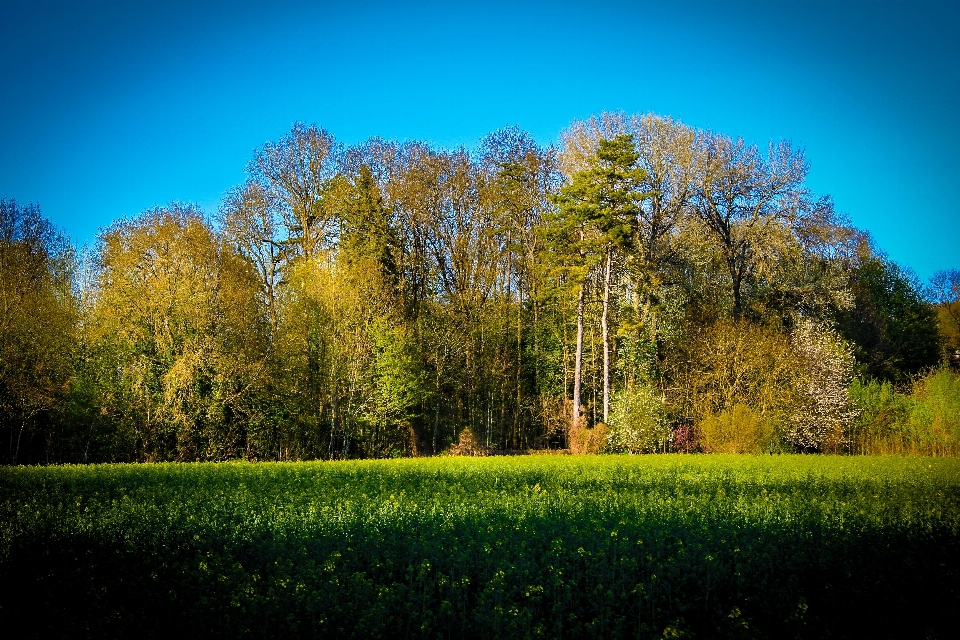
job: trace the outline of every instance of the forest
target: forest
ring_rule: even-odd
[[[960,270],[940,271],[927,283],[891,260],[824,195],[811,192],[803,149],[783,140],[762,148],[662,116],[607,113],[573,122],[552,146],[542,146],[518,127],[495,131],[470,149],[374,138],[350,147],[319,126],[298,123],[280,139],[257,148],[246,166],[246,180],[225,194],[216,213],[176,201],[111,223],[91,247],[76,247],[32,204],[0,199],[0,462],[7,464],[252,460],[304,460],[533,452],[800,452],[953,455],[960,451]]]

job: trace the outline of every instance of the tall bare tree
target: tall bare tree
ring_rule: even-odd
[[[276,331],[278,320],[278,296],[283,267],[286,263],[289,253],[288,246],[281,240],[280,231],[281,223],[278,208],[260,183],[248,180],[243,186],[230,190],[223,199],[218,216],[218,222],[227,241],[242,255],[249,259],[257,273],[263,299],[268,309],[272,332]]]
[[[324,198],[332,180],[338,172],[342,158],[342,147],[329,132],[319,127],[298,122],[294,124],[290,132],[277,142],[268,142],[256,151],[254,158],[248,163],[247,170],[252,180],[260,184],[263,192],[269,199],[271,204],[279,208],[287,236],[284,241],[295,247],[296,254],[309,258],[319,250],[327,247],[336,228],[334,213]]]
[[[696,199],[697,210],[726,268],[734,318],[740,318],[744,308],[743,287],[750,277],[767,275],[779,259],[782,249],[791,242],[795,228],[812,209],[804,183],[809,168],[802,150],[794,149],[789,142],[771,143],[765,158],[756,146],[747,145],[741,138],[735,140],[721,134],[704,134],[704,168]]]

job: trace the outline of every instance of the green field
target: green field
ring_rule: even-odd
[[[196,637],[731,637],[955,637],[960,596],[960,460],[954,458],[651,455],[645,456],[536,456],[480,459],[442,458],[352,462],[123,465],[0,469],[0,625],[5,637]]]

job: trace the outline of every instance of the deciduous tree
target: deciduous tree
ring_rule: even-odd
[[[815,208],[803,184],[808,168],[802,151],[795,149],[787,142],[771,144],[765,158],[755,146],[748,145],[740,138],[735,140],[719,134],[705,134],[703,138],[704,150],[703,173],[697,189],[696,208],[726,269],[727,284],[732,300],[732,315],[736,320],[744,311],[744,286],[751,278],[770,278],[781,256],[794,241],[794,229]]]
[[[297,122],[281,140],[267,143],[257,150],[254,157],[246,166],[251,179],[259,184],[270,205],[279,208],[285,230],[285,236],[282,240],[287,244],[290,255],[301,255],[308,258],[321,249],[329,247],[336,224],[333,210],[325,200],[327,190],[340,167],[342,148],[332,135],[322,128]]]
[[[920,284],[912,274],[881,255],[874,255],[861,261],[852,272],[850,286],[854,296],[854,307],[839,314],[839,328],[844,338],[853,343],[855,356],[864,373],[880,379],[902,384],[924,369],[937,365],[941,356],[940,336],[935,309],[923,297]]]
[[[36,204],[23,205],[3,197],[0,201],[0,430],[4,437],[3,459],[14,464],[20,461],[24,435],[29,439],[47,421],[55,404],[69,388],[72,371],[78,309],[72,288],[74,254],[65,236],[43,217]],[[39,460],[43,454],[43,435],[38,433],[40,442],[28,459]]]
[[[113,224],[99,236],[97,285],[88,312],[90,340],[103,355],[104,381],[111,381],[101,389],[100,401],[104,410],[135,438],[139,460],[225,459],[242,455],[249,447],[247,429],[251,405],[248,401],[264,374],[265,318],[253,269],[211,230],[196,207],[173,204]]]

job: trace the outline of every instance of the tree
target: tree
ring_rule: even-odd
[[[322,457],[381,456],[406,449],[413,417],[421,399],[421,374],[414,345],[410,339],[387,278],[373,256],[352,256],[343,260],[303,259],[291,268],[284,294],[276,349],[280,363],[280,386],[289,415],[278,443],[278,457],[285,459],[305,459]]]
[[[937,271],[931,278],[928,293],[929,297],[936,305],[938,321],[944,344],[948,352],[946,357],[955,366],[960,365],[960,270],[952,269]]]
[[[503,335],[500,358],[504,368],[501,393],[501,413],[505,413],[506,379],[512,375],[514,382],[512,416],[511,446],[518,447],[529,439],[531,412],[525,410],[552,400],[552,393],[545,374],[548,359],[542,334],[545,329],[538,260],[543,251],[543,242],[537,231],[543,215],[550,207],[549,195],[555,190],[559,180],[554,148],[540,148],[530,135],[515,127],[493,132],[481,142],[480,168],[487,176],[481,198],[492,211],[494,230],[504,245],[505,261],[501,260],[497,309]],[[514,360],[508,364],[511,350]]]
[[[186,460],[234,458],[250,450],[252,444],[247,427],[255,407],[254,396],[263,377],[267,316],[258,297],[259,285],[251,267],[209,228],[198,209],[174,203],[113,224],[101,233],[98,244],[98,274],[88,313],[90,342],[102,356],[101,406],[134,441],[138,460]]]
[[[840,452],[849,442],[847,437],[851,423],[856,416],[848,391],[853,379],[855,361],[852,350],[833,329],[805,318],[800,320],[791,335],[791,341],[798,360],[794,382],[798,398],[789,418],[789,425],[785,434],[790,443],[799,450]]]
[[[554,199],[560,210],[550,221],[551,249],[563,256],[559,243],[574,241],[572,246],[577,253],[574,268],[580,272],[577,308],[577,344],[574,389],[574,420],[579,421],[583,336],[583,315],[585,300],[584,276],[595,266],[601,268],[603,285],[601,318],[603,341],[603,420],[608,420],[610,399],[610,344],[609,317],[611,282],[615,259],[634,239],[639,203],[650,195],[639,190],[646,173],[637,166],[639,155],[635,150],[632,135],[620,135],[612,140],[600,139],[594,156],[586,168],[574,174],[569,184],[563,186]]]
[[[793,149],[788,141],[770,145],[766,158],[762,157],[756,146],[749,146],[741,139],[734,140],[720,134],[705,134],[703,138],[704,150],[703,174],[697,190],[696,209],[726,269],[728,286],[732,299],[732,316],[739,319],[744,311],[744,286],[750,279],[770,277],[781,256],[794,241],[794,230],[818,205],[810,201],[803,184],[808,168],[802,151]]]
[[[262,298],[268,309],[272,332],[277,331],[279,286],[282,275],[282,269],[288,258],[288,249],[280,239],[279,233],[281,222],[276,201],[266,191],[261,183],[249,181],[242,186],[231,190],[224,198],[219,211],[218,222],[225,238],[237,252],[247,258],[254,267],[258,276]]]
[[[795,403],[792,390],[797,368],[797,359],[787,334],[775,326],[764,326],[742,319],[738,321],[722,318],[710,325],[689,327],[685,341],[667,363],[670,384],[667,391],[667,400],[674,414],[698,424],[710,416],[717,416],[731,411],[738,405],[745,405],[764,419],[780,423],[784,422]]]
[[[71,378],[78,310],[72,289],[72,278],[75,266],[74,254],[65,236],[43,217],[36,204],[25,205],[3,198],[0,202],[0,336],[0,432],[6,432],[4,459],[13,465],[24,457],[38,459],[39,451],[22,455],[23,436],[49,422],[51,411],[69,388]]]
[[[902,385],[924,369],[935,365],[940,361],[941,349],[936,310],[922,297],[920,284],[912,274],[881,255],[864,258],[852,271],[850,287],[854,297],[854,308],[838,313],[839,329],[843,337],[853,343],[855,357],[865,374]]]
[[[269,204],[279,209],[287,236],[281,240],[287,248],[289,258],[299,255],[308,258],[331,242],[330,234],[336,226],[333,212],[325,200],[327,190],[339,167],[342,149],[333,136],[322,128],[297,122],[288,134],[276,142],[270,142],[259,148],[246,168],[252,180],[259,184]]]
[[[345,187],[345,196],[340,204],[342,228],[338,245],[338,260],[357,263],[368,259],[374,268],[378,270],[389,283],[392,291],[398,294],[401,275],[399,271],[403,248],[401,239],[392,218],[392,212],[385,202],[369,166],[363,163],[355,177]]]
[[[640,184],[640,190],[650,195],[640,203],[634,242],[626,257],[620,284],[623,294],[618,334],[623,340],[618,346],[619,366],[624,372],[627,386],[656,375],[663,356],[664,342],[678,337],[678,312],[690,297],[685,290],[689,286],[691,272],[700,271],[702,261],[691,260],[690,240],[700,241],[691,206],[702,174],[702,134],[680,122],[654,114],[636,115],[614,112],[575,122],[562,134],[563,147],[562,162],[568,174],[586,167],[600,140],[626,134],[633,135],[639,156],[638,164],[646,172]]]

